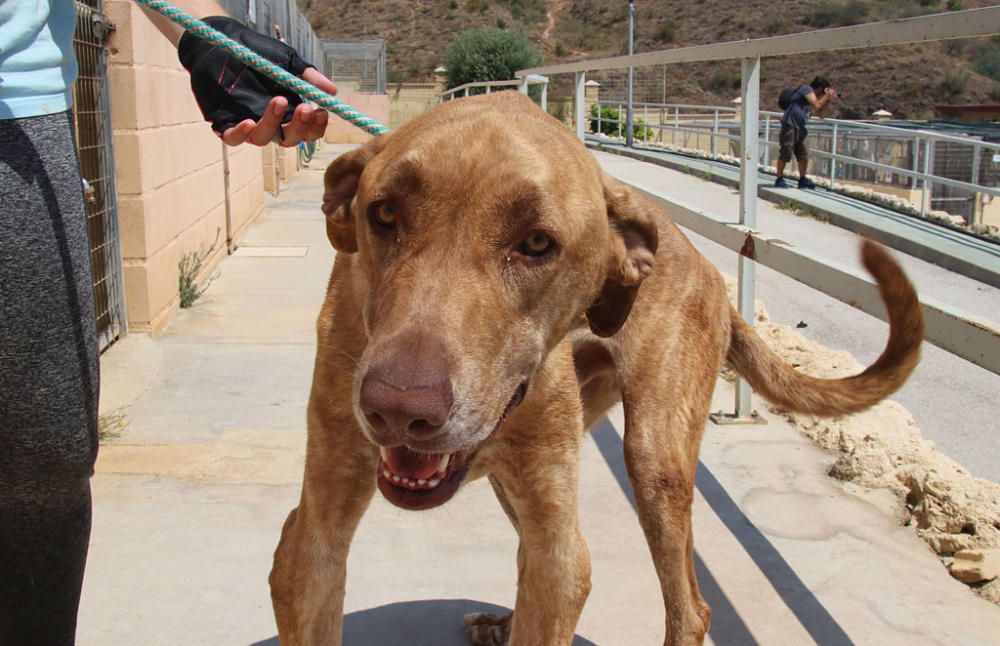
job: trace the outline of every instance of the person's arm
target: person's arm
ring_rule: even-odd
[[[248,141],[257,145],[264,145],[276,139],[280,131],[282,145],[293,146],[304,140],[311,141],[321,138],[325,132],[329,115],[325,109],[315,109],[305,102],[297,106],[289,123],[282,125],[281,120],[288,106],[288,99],[277,95],[270,102],[266,111],[259,121],[247,119],[221,133],[223,141],[229,145],[238,145]],[[210,16],[227,16],[227,12],[217,0],[173,0],[172,4],[186,13],[200,19]],[[176,47],[184,31],[182,27],[153,10],[142,5],[143,10],[157,28]],[[337,91],[336,85],[315,68],[309,67],[302,75],[303,80],[334,96]]]
[[[814,115],[821,118],[825,116],[825,112],[836,93],[831,89],[827,87],[822,97],[817,98],[815,92],[810,92],[804,97],[811,107]]]

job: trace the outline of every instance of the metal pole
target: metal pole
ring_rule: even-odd
[[[924,140],[924,159],[922,185],[922,192],[920,214],[921,217],[926,217],[930,204],[931,194],[932,188],[929,184],[929,178],[931,166],[932,146],[932,141],[928,138]]]
[[[618,128],[618,136],[620,139],[623,135],[623,126],[622,113],[625,111],[620,103],[618,106],[618,116],[617,120]]]
[[[633,125],[634,121],[633,106],[633,67],[629,66],[627,71],[626,122],[626,127],[625,142],[627,147],[632,147],[634,143],[633,138]],[[634,25],[634,3],[630,0],[629,5],[628,30],[628,54],[633,55]]]
[[[575,76],[575,99],[574,106],[576,134],[582,142],[585,137],[584,118],[585,120],[585,90],[586,74],[583,72],[577,72]]]
[[[527,76],[526,76],[519,79],[518,90],[521,93],[527,95],[528,93],[528,89],[529,85]]]
[[[598,126],[597,130],[597,134],[603,135],[602,112],[602,108],[599,100],[595,103],[597,111],[597,124]]]
[[[676,148],[676,142],[677,134],[679,126],[679,106],[675,106],[674,113],[674,128],[672,132],[672,143]]]
[[[769,166],[770,156],[770,116],[765,117],[764,136],[763,164],[765,167]]]
[[[751,229],[756,228],[758,174],[757,165],[759,142],[760,57],[742,59],[742,101],[740,137],[740,197],[739,224]],[[755,261],[741,252],[738,263],[738,309],[741,316],[752,326],[754,319],[755,283]],[[735,387],[735,411],[731,416],[718,414],[711,418],[717,423],[731,423],[744,424],[764,421],[752,408],[752,388],[742,377],[737,376]]]
[[[830,188],[832,189],[834,186],[836,171],[837,142],[838,130],[838,125],[835,121],[833,125],[831,148],[830,169],[829,176]]]
[[[547,79],[542,83],[540,103],[540,106],[543,111],[547,111],[547,89],[548,81]]]
[[[719,110],[716,108],[714,111],[713,122],[713,126],[711,138],[711,152],[713,156],[717,153],[717,136],[719,124]]]

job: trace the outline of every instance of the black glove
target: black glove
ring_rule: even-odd
[[[179,42],[178,51],[180,62],[190,72],[192,90],[205,119],[211,122],[213,130],[220,134],[248,118],[258,122],[264,114],[271,99],[279,95],[288,98],[288,105],[282,123],[289,122],[297,105],[303,102],[301,98],[236,60],[223,50],[185,31]],[[215,16],[202,19],[205,23],[293,74],[300,77],[311,65],[302,60],[294,49],[277,40],[258,33],[228,17]]]

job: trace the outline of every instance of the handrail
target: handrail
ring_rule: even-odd
[[[477,81],[469,82],[441,92],[438,96],[443,97],[449,95],[453,95],[460,91],[482,87],[518,86],[523,82],[519,79],[514,79],[510,80],[488,81]],[[528,84],[548,84],[548,79],[542,76],[531,75],[526,79]]]
[[[514,73],[518,78],[532,74],[548,74],[582,72],[654,65],[795,55],[803,53],[883,46],[977,36],[988,36],[1000,31],[1000,5],[911,18],[762,38],[711,44],[596,59],[523,69]]]
[[[915,170],[862,159],[841,153],[835,153],[814,149],[809,152],[817,157],[831,160],[835,163],[844,163],[887,172],[917,180],[926,179],[935,184],[947,186],[971,192],[1000,197],[1000,187],[992,187],[922,172]],[[938,136],[923,130],[912,130],[839,119],[823,119],[812,132],[822,131],[827,124],[826,133],[836,124],[850,129],[850,135],[858,136],[858,132],[871,129],[904,139],[931,139],[947,141],[988,150],[1000,150],[1000,145],[978,140],[972,140],[951,136]],[[739,140],[742,135],[717,130],[714,123],[700,122],[705,124],[700,128],[689,120],[683,120],[676,126],[671,123],[636,122],[638,127],[675,132],[680,132],[729,140]],[[739,111],[725,106],[711,106],[676,104],[634,103],[639,107],[653,108],[668,107],[677,109],[692,108],[700,110],[710,109],[722,112]],[[589,117],[603,122],[625,124],[620,114],[618,118]],[[620,101],[599,101],[596,106],[621,105]],[[767,117],[780,117],[782,113],[761,111],[761,115]],[[769,139],[758,137],[760,143],[773,146],[778,145]],[[841,129],[840,136],[847,134]]]

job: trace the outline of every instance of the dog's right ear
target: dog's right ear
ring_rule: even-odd
[[[352,253],[357,251],[356,223],[352,213],[351,204],[357,191],[361,175],[367,163],[381,151],[388,137],[384,135],[372,139],[362,147],[340,156],[331,163],[325,171],[324,180],[325,187],[322,206],[322,210],[326,217],[326,229],[328,238],[334,248],[341,252]]]

